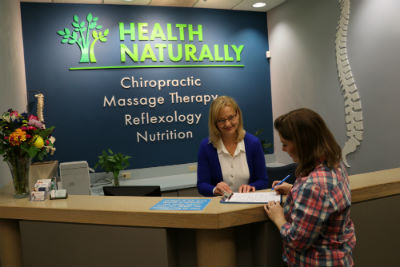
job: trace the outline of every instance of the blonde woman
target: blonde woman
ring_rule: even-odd
[[[205,196],[224,195],[224,193],[239,192],[253,192],[253,191],[266,188],[268,183],[266,168],[265,158],[261,144],[258,138],[246,132],[243,128],[243,120],[241,111],[237,103],[233,98],[226,96],[220,96],[212,102],[209,112],[209,137],[205,139],[201,142],[198,155],[197,186],[199,193]]]

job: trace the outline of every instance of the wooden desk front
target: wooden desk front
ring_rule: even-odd
[[[117,197],[70,195],[66,200],[48,200],[41,202],[32,202],[27,199],[14,199],[11,193],[1,193],[0,198],[0,249],[0,258],[3,266],[22,265],[20,237],[18,221],[23,220],[85,224],[127,226],[136,226],[160,228],[196,229],[197,261],[199,266],[235,266],[235,244],[232,232],[233,227],[267,220],[264,210],[262,205],[252,204],[228,205],[219,203],[220,197],[213,198],[203,211],[158,211],[149,209],[163,198],[159,197]],[[400,194],[400,168],[386,170],[350,176],[350,181],[352,192],[353,203],[371,199],[380,198],[393,195]]]

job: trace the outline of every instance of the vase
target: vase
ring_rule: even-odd
[[[22,154],[18,155],[14,155],[8,158],[7,162],[11,172],[12,176],[15,193],[15,198],[21,198],[28,197],[30,193],[29,190],[29,173],[30,167],[32,160],[27,154]]]
[[[116,174],[114,174],[113,177],[113,185],[116,186],[120,186],[119,179],[119,174],[114,175]]]

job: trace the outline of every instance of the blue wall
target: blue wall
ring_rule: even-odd
[[[102,150],[107,148],[132,156],[130,168],[141,168],[185,163],[197,161],[197,151],[200,141],[208,135],[207,125],[209,102],[172,103],[171,94],[176,93],[182,96],[194,96],[204,101],[208,96],[229,95],[237,100],[244,114],[244,126],[247,131],[253,133],[260,129],[265,130],[260,138],[273,144],[269,61],[264,57],[268,47],[266,13],[201,9],[104,5],[42,4],[21,3],[24,47],[29,102],[34,103],[35,90],[43,92],[45,99],[44,115],[47,126],[55,125],[56,149],[55,158],[61,161],[87,160],[92,167]],[[65,32],[66,27],[73,33],[74,14],[78,16],[80,22],[85,21],[89,13],[99,19],[95,22],[103,27],[95,30],[104,34],[107,28],[109,33],[103,43],[99,39],[92,48],[97,62],[80,63],[81,51],[77,44],[63,44],[59,31]],[[137,28],[134,42],[130,40],[130,35],[125,35],[125,41],[120,41],[119,22],[128,30],[130,23],[148,23],[146,36],[150,37],[155,23],[159,24],[167,36],[167,24],[172,24],[172,36],[178,36],[178,41],[155,39],[151,41],[139,41]],[[156,44],[172,44],[175,56],[179,45],[195,45],[198,51],[195,55],[198,59],[205,44],[211,49],[202,61],[185,60],[185,50],[181,61],[175,62],[169,60],[168,49],[163,49],[165,61],[161,62]],[[149,86],[134,88],[122,88],[121,83],[123,77],[132,77],[136,80],[160,81],[188,79],[192,81],[197,80],[198,85],[166,86],[160,89]],[[151,108],[147,105],[104,107],[105,97],[109,102],[113,95],[117,99],[136,98],[146,100],[163,97],[164,103]],[[156,61],[149,59],[151,54],[142,62],[135,62],[127,56],[126,61],[121,63],[121,43],[133,51],[133,45],[137,44],[140,58],[145,45],[152,48]],[[183,28],[184,40],[179,40],[179,30],[175,24],[192,24],[195,31],[202,25],[202,40],[195,34],[192,42],[188,38],[188,28]],[[215,61],[214,45],[219,45],[219,56],[224,57],[224,45],[228,45],[230,60]],[[152,141],[139,138],[146,134],[160,133],[160,140]],[[240,59],[236,57],[232,46],[241,47]],[[147,123],[146,115],[155,117],[156,123]],[[101,69],[73,70],[73,68],[97,67]],[[192,123],[188,123],[187,117],[199,117]],[[139,125],[129,125],[136,116]],[[185,133],[183,139],[177,138],[180,132]],[[160,117],[173,122],[159,122]],[[89,36],[89,43],[93,41],[92,31]],[[126,87],[130,83],[125,78],[123,83]],[[183,123],[175,118],[186,119]],[[271,146],[269,153],[274,152]],[[131,120],[125,121],[130,116]]]

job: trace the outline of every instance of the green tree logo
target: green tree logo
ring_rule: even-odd
[[[86,18],[87,22],[87,28],[85,21],[79,22],[79,19],[77,15],[74,15],[72,25],[75,29],[71,32],[68,28],[64,28],[64,30],[57,31],[57,34],[63,37],[61,41],[62,44],[71,44],[69,45],[77,44],[81,51],[80,63],[96,63],[96,60],[94,52],[94,47],[95,43],[99,40],[103,43],[107,41],[107,36],[109,33],[109,29],[106,29],[104,32],[98,31],[104,27],[101,25],[97,25],[98,17],[93,17],[91,13],[89,13]],[[93,40],[90,44],[90,30],[93,30],[92,33]]]

